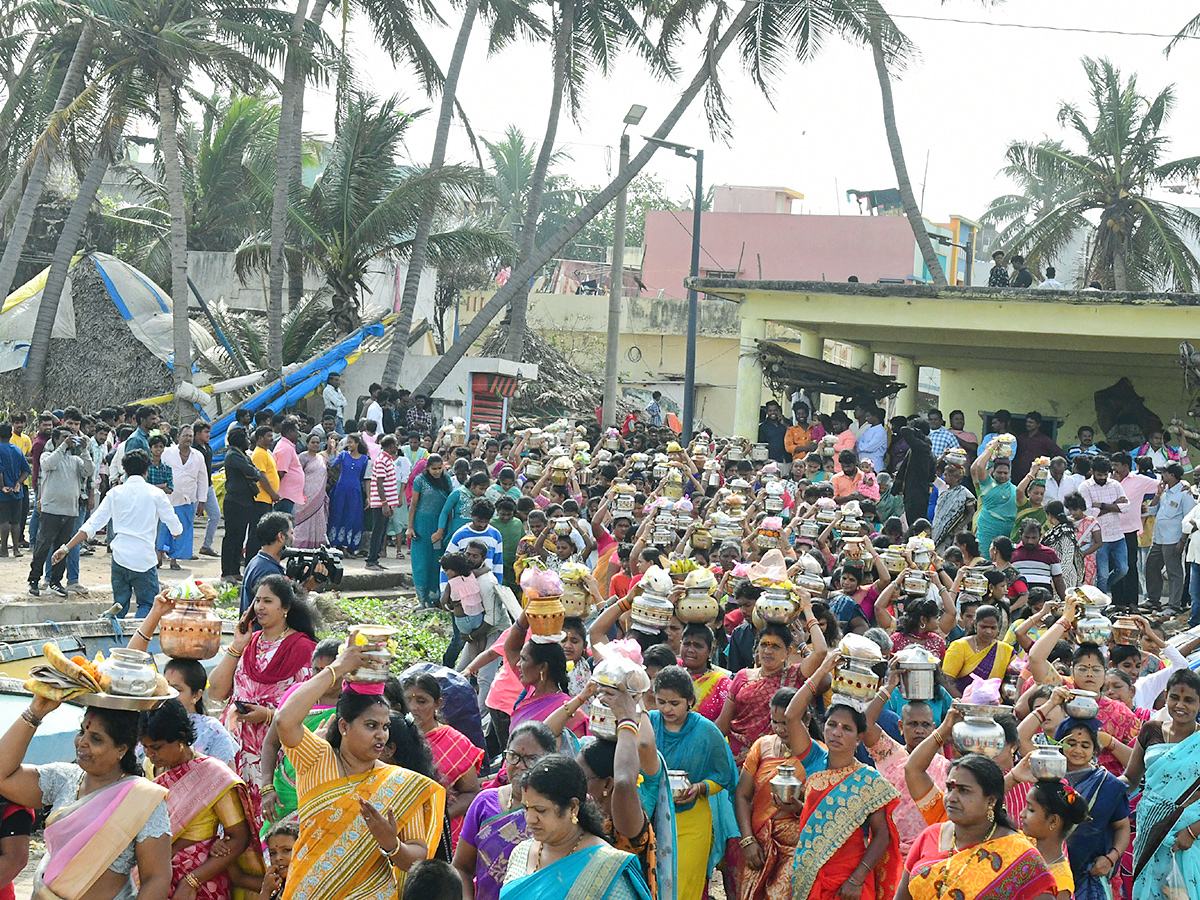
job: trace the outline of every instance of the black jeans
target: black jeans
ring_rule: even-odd
[[[255,502],[251,508],[251,516],[249,521],[246,542],[246,553],[245,558],[248,562],[257,555],[262,546],[257,534],[257,526],[262,517],[272,511],[272,504],[262,502]]]
[[[370,527],[371,536],[366,561],[368,565],[377,563],[387,535],[387,529],[391,516],[385,516],[382,508],[371,508]]]
[[[47,559],[57,548],[66,544],[75,535],[78,515],[59,515],[48,513],[40,513],[39,529],[33,552],[29,580],[30,584],[38,584]],[[60,584],[66,569],[66,557],[62,561],[52,566],[50,584]]]
[[[221,545],[222,577],[227,580],[240,581],[241,570],[243,559],[243,548],[246,541],[247,532],[254,513],[253,505],[248,506],[229,502],[227,496],[224,511],[224,525],[225,529]]]

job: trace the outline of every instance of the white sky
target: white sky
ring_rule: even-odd
[[[1086,101],[1086,79],[1078,60],[1084,55],[1109,57],[1127,73],[1137,72],[1142,93],[1152,95],[1170,82],[1176,84],[1177,108],[1168,125],[1172,158],[1200,152],[1200,78],[1200,41],[1188,41],[1165,58],[1166,38],[1040,30],[901,18],[909,15],[1055,27],[1172,34],[1200,11],[1192,0],[1155,0],[1136,4],[1121,0],[1013,0],[990,7],[967,0],[892,0],[885,5],[921,51],[921,58],[892,86],[910,177],[925,215],[936,221],[954,212],[976,217],[992,198],[1010,189],[998,173],[1008,141],[1060,135],[1055,116],[1060,100]],[[784,185],[805,193],[804,213],[856,214],[844,199],[846,190],[894,188],[895,178],[883,129],[879,93],[870,53],[832,40],[812,64],[791,63],[778,81],[773,109],[742,72],[732,47],[721,66],[735,121],[730,145],[710,142],[699,99],[675,129],[671,139],[706,149],[705,183]],[[483,30],[476,27],[458,95],[477,133],[496,141],[511,122],[540,142],[551,85],[548,47],[520,45],[488,60]],[[674,101],[679,87],[654,81],[635,57],[625,54],[608,81],[593,77],[581,123],[561,122],[558,142],[573,158],[563,169],[583,185],[606,182],[625,113],[633,101],[650,109],[634,136],[650,133]],[[379,94],[399,92],[410,98],[410,109],[434,104],[419,95],[412,73],[394,68],[384,54],[370,46],[366,25],[351,24],[359,40],[355,52],[363,81]],[[688,196],[694,176],[691,162],[660,151],[646,169],[667,182],[673,198]],[[332,130],[332,95],[309,88],[305,130],[326,135]],[[409,132],[412,161],[426,164],[432,143],[436,107]],[[453,27],[430,33],[428,41],[444,67],[455,35]],[[449,159],[468,162],[471,154],[463,130],[454,128]],[[689,78],[694,60],[682,67]]]

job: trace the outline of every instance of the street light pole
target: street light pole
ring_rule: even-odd
[[[684,443],[688,442],[694,429],[694,414],[696,351],[698,324],[698,294],[694,287],[688,289],[688,312],[686,354],[684,380],[684,392],[682,436]],[[703,195],[703,150],[698,148],[695,152],[696,171],[690,275],[693,279],[698,276],[700,251],[701,221],[701,214]]]
[[[620,320],[624,295],[624,261],[627,196],[627,188],[622,188],[617,197],[614,213],[614,230],[613,253],[610,269],[610,288],[606,343],[605,378],[602,406],[602,424],[604,428],[613,427],[617,424],[616,398],[618,385],[618,371]],[[624,130],[620,139],[618,174],[628,165],[630,154],[630,138]],[[638,124],[646,111],[646,107],[635,104],[630,109],[624,120],[626,126]]]

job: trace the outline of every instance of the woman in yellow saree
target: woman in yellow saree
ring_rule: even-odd
[[[402,890],[405,872],[418,861],[433,856],[442,829],[446,791],[437,783],[414,772],[379,762],[389,739],[389,711],[380,684],[344,685],[338,702],[337,719],[326,741],[304,728],[303,719],[330,684],[363,664],[362,650],[354,645],[352,632],[347,649],[323,672],[294,690],[274,719],[282,746],[295,769],[301,826],[282,900],[394,900]]]
[[[172,845],[171,895],[176,900],[229,900],[233,896],[243,897],[245,889],[258,886],[264,871],[259,841],[252,841],[247,813],[252,809],[245,784],[224,762],[193,750],[196,734],[190,715],[181,701],[172,698],[155,710],[141,713],[141,744],[155,774],[155,783],[168,790],[167,808],[171,823]],[[226,840],[218,852],[213,852],[220,828]]]
[[[952,763],[946,782],[945,806],[949,821],[928,826],[912,844],[894,900],[1056,900],[1057,883],[1033,842],[1016,830],[1006,811],[1004,800],[1004,774],[993,761],[977,754],[968,754]]]

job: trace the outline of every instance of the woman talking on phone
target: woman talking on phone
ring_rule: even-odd
[[[209,695],[219,701],[230,699],[223,722],[239,746],[234,767],[247,785],[253,808],[252,833],[258,833],[262,825],[261,782],[261,762],[264,740],[281,698],[288,688],[311,676],[311,659],[316,643],[314,613],[306,602],[296,596],[291,582],[283,575],[270,575],[259,581],[253,603],[239,622],[232,642],[209,677]]]

